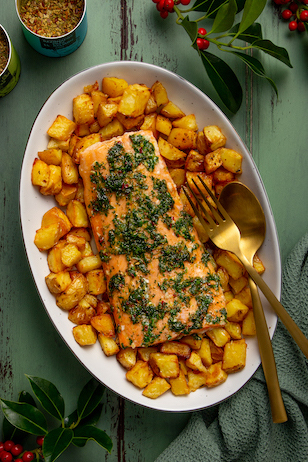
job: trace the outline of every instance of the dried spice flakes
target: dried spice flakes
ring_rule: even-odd
[[[0,74],[3,72],[7,64],[9,56],[9,49],[7,39],[3,31],[0,28]]]
[[[81,19],[84,9],[84,0],[24,0],[20,7],[20,16],[24,24],[33,32],[44,37],[58,37],[64,35],[74,29]]]

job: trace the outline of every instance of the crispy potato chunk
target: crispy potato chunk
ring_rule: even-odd
[[[238,258],[232,253],[224,250],[218,250],[214,255],[217,264],[225,268],[230,276],[234,279],[237,279],[244,275],[245,271],[245,270],[242,264]]]
[[[242,289],[247,286],[248,281],[247,277],[243,276],[242,276],[237,279],[233,279],[231,276],[229,279],[229,284],[231,287],[234,294],[240,293]]]
[[[117,354],[117,359],[122,366],[126,369],[131,369],[136,363],[137,354],[137,350],[129,347],[130,348],[121,349]]]
[[[178,160],[186,157],[187,154],[174,146],[163,138],[159,137],[158,141],[158,145],[161,155],[169,160]]]
[[[118,119],[116,118],[100,130],[99,132],[101,135],[103,141],[106,140],[113,138],[113,137],[122,135],[124,132],[124,127]]]
[[[136,387],[141,388],[145,388],[151,381],[153,377],[153,373],[148,363],[140,360],[138,360],[134,366],[131,369],[127,371],[126,376],[127,380],[133,383]]]
[[[107,357],[115,355],[118,353],[120,349],[118,345],[114,339],[110,337],[105,336],[103,333],[99,332],[98,335],[98,340],[104,353]]]
[[[235,174],[241,174],[242,172],[242,160],[243,156],[235,150],[224,148],[223,147],[219,149],[219,153],[222,161],[222,166],[227,170]]]
[[[188,155],[186,159],[185,166],[186,170],[193,172],[200,172],[204,171],[204,156],[196,151],[195,150],[191,150]]]
[[[68,204],[67,209],[67,215],[70,221],[74,227],[78,227],[85,228],[89,227],[89,222],[86,209],[84,205],[84,204],[77,200],[73,200]]]
[[[157,353],[150,353],[149,363],[152,369],[156,375],[160,377],[165,378],[177,377],[179,374],[179,363],[177,355],[173,354],[167,354],[157,352]]]
[[[206,385],[207,372],[201,372],[190,370],[188,370],[188,382],[189,390],[193,392],[202,387]]]
[[[46,187],[48,183],[50,174],[50,169],[48,164],[42,160],[35,158],[33,163],[31,175],[31,180],[33,185],[42,187]]]
[[[77,265],[77,269],[82,273],[86,273],[90,271],[96,270],[100,268],[102,263],[100,258],[99,255],[93,255],[91,256],[85,257],[80,260]]]
[[[57,194],[56,193],[55,198],[58,203],[61,207],[66,207],[71,200],[75,199],[77,192],[77,186],[75,185],[68,185],[64,183],[62,183],[62,187],[61,191]]]
[[[205,155],[204,160],[204,167],[207,174],[213,173],[216,170],[223,164],[222,160],[219,149],[218,149]]]
[[[100,103],[97,110],[97,119],[100,126],[100,127],[104,127],[111,122],[117,113],[118,111],[118,105],[114,103],[110,103],[106,102],[104,103]]]
[[[207,336],[213,341],[216,346],[220,347],[224,347],[225,344],[229,341],[230,341],[230,336],[228,332],[223,328],[225,327],[216,327],[206,332]]]
[[[225,346],[224,351],[222,365],[223,370],[227,373],[232,373],[241,370],[245,367],[246,361],[246,350],[247,346],[244,338],[240,340],[235,340],[230,342]]]
[[[142,347],[138,348],[138,356],[141,360],[145,361],[149,361],[150,355],[152,353],[154,353],[158,351],[158,348],[156,347]]]
[[[38,152],[38,157],[43,161],[48,164],[59,165],[61,164],[62,156],[62,150],[60,149],[46,149],[46,150]]]
[[[82,346],[87,346],[95,344],[97,339],[97,334],[95,330],[91,325],[87,324],[81,324],[83,325],[78,325],[74,327],[73,328],[73,335],[77,343]]]
[[[92,99],[90,95],[85,93],[86,94],[81,94],[73,98],[73,114],[74,120],[76,124],[90,124],[94,122],[94,108]]]
[[[68,319],[75,324],[79,325],[84,324],[90,324],[91,318],[96,315],[96,310],[89,303],[88,306],[82,306],[79,302],[79,304],[70,310],[69,311],[68,315]]]
[[[242,321],[247,314],[249,309],[249,307],[248,306],[243,304],[240,300],[234,298],[229,302],[228,302],[226,306],[227,314],[227,319],[232,322],[238,322]]]
[[[47,186],[41,186],[40,189],[40,193],[44,195],[55,195],[59,193],[61,191],[62,187],[62,183],[61,166],[49,165],[49,174],[48,181],[46,185]]]
[[[172,125],[177,128],[182,128],[191,130],[196,131],[198,130],[198,127],[195,115],[194,114],[190,114],[185,116],[184,116],[175,120],[173,120]]]
[[[218,362],[214,364],[213,364],[209,367],[207,371],[206,386],[210,388],[217,386],[223,383],[227,380],[228,376],[228,375],[222,368],[222,362]]]
[[[167,139],[168,142],[177,148],[181,150],[195,149],[196,147],[196,141],[197,135],[195,131],[183,128],[173,128],[170,133]]]
[[[128,84],[124,79],[115,77],[104,77],[102,80],[102,91],[109,96],[114,98],[115,97],[122,96],[124,91],[128,86]]]
[[[203,131],[205,138],[206,147],[208,152],[210,151],[214,151],[218,148],[226,145],[226,138],[219,127],[215,125],[210,125],[212,126],[208,126],[204,127]]]
[[[186,361],[186,367],[187,365],[190,369],[195,370],[201,372],[206,372],[206,369],[202,362],[201,357],[194,351],[192,351],[190,356]]]
[[[265,267],[263,263],[257,254],[255,254],[253,258],[253,266],[259,274],[263,274],[265,270]]]
[[[162,83],[158,81],[156,81],[152,86],[151,90],[158,108],[160,108],[162,106],[167,104],[169,100],[166,89]]]
[[[171,386],[164,378],[159,377],[155,376],[152,380],[145,388],[142,393],[145,396],[152,399],[156,399],[172,387]]]
[[[256,334],[256,328],[253,310],[251,308],[243,320],[242,325],[242,332],[244,336],[255,336]]]
[[[192,335],[191,335],[183,337],[179,340],[180,342],[185,344],[189,346],[191,349],[198,350],[201,346],[202,339],[200,337]]]
[[[236,322],[228,321],[225,326],[225,330],[229,333],[230,337],[235,340],[238,340],[242,338],[242,329],[240,324]]]
[[[185,170],[180,168],[175,168],[173,169],[169,169],[169,173],[177,188],[179,188],[183,185],[184,185],[186,177],[185,174]]]
[[[135,117],[139,116],[143,114],[149,98],[150,96],[150,90],[144,85],[135,84],[127,86],[124,91],[118,107],[119,112],[126,116]]]
[[[43,215],[41,223],[42,227],[48,226],[55,223],[59,223],[60,224],[61,232],[63,236],[71,230],[72,226],[72,225],[68,218],[65,214],[60,208],[56,207],[53,207],[50,209]]]
[[[171,101],[169,101],[161,110],[160,112],[162,115],[171,119],[177,119],[181,118],[185,116],[185,113],[176,105]]]
[[[76,123],[70,120],[64,116],[62,115],[58,115],[55,120],[52,124],[47,131],[48,135],[53,138],[60,141],[66,141],[74,131],[76,127]]]
[[[64,265],[69,268],[75,265],[81,260],[82,256],[81,252],[75,244],[66,244],[61,251],[61,258]]]
[[[179,375],[177,378],[170,378],[169,381],[171,386],[171,390],[174,395],[178,396],[183,395],[187,395],[191,392],[189,387],[184,373],[183,370],[180,370]]]
[[[52,248],[58,242],[62,235],[62,231],[60,223],[53,223],[47,226],[42,227],[36,231],[35,237],[34,239],[34,243],[40,251],[48,250]]]
[[[90,270],[92,271],[88,271],[85,275],[88,282],[88,288],[89,294],[98,295],[105,293],[107,288],[106,286],[106,282],[104,272],[103,270]]]
[[[201,359],[204,366],[207,367],[211,365],[213,361],[212,358],[211,354],[210,343],[209,339],[204,337],[202,340],[201,344],[200,349],[197,350],[197,352]]]
[[[77,305],[87,293],[87,282],[85,277],[81,274],[77,274],[65,291],[60,294],[56,296],[56,303],[58,307],[64,310],[68,311]]]
[[[49,250],[47,258],[47,261],[49,269],[52,273],[57,273],[61,271],[64,271],[66,268],[62,261],[61,256],[61,249],[66,245],[66,241],[65,240],[61,240]]]
[[[252,308],[252,303],[251,294],[249,286],[246,286],[242,291],[233,297],[239,300],[250,308]]]
[[[65,271],[60,271],[62,272],[54,273],[50,273],[49,275],[45,277],[45,281],[50,292],[56,294],[63,292],[69,285],[71,282],[71,278],[69,272]]]
[[[172,341],[168,342],[164,342],[161,347],[160,350],[161,353],[171,354],[175,354],[178,356],[185,358],[189,358],[191,353],[191,349],[188,344],[187,346],[186,344],[175,341]]]
[[[115,335],[115,329],[113,320],[112,316],[108,313],[104,313],[93,317],[92,319],[91,317],[91,324],[95,329],[95,330],[104,334],[105,336],[110,337],[114,337]]]

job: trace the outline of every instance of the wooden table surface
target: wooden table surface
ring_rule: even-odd
[[[205,75],[196,53],[191,51],[190,42],[182,28],[176,25],[174,16],[170,15],[167,20],[161,20],[151,0],[88,0],[88,31],[85,41],[77,51],[64,58],[49,58],[36,53],[25,40],[16,14],[14,0],[1,0],[1,23],[8,32],[21,60],[21,78],[15,89],[0,101],[0,152],[1,157],[0,180],[0,330],[0,398],[16,399],[20,390],[30,388],[24,374],[43,377],[55,383],[67,402],[68,411],[73,410],[76,398],[81,388],[90,378],[89,374],[68,349],[52,325],[40,301],[28,266],[22,239],[19,216],[19,182],[21,165],[27,138],[34,120],[42,105],[53,90],[67,78],[84,69],[101,63],[118,60],[142,61],[155,64],[177,73],[193,83],[220,105],[219,100]],[[266,188],[276,222],[280,242],[282,263],[298,239],[308,230],[308,217],[306,200],[308,192],[307,114],[307,95],[308,43],[307,34],[290,33],[286,24],[280,21],[270,0],[260,18],[265,37],[288,49],[293,66],[293,70],[269,57],[263,58],[263,64],[278,85],[279,99],[265,80],[252,77],[241,64],[237,64],[229,57],[230,65],[235,66],[244,88],[244,103],[236,116],[225,112],[250,150],[257,165]],[[71,448],[57,460],[69,462],[91,460],[151,462],[178,435],[190,416],[186,414],[169,414],[142,408],[124,400],[108,391],[105,398],[105,409],[99,424],[113,439],[114,447],[110,455],[92,441],[84,449]]]

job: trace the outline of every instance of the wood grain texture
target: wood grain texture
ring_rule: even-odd
[[[66,400],[68,413],[74,409],[79,391],[91,376],[71,353],[55,330],[43,307],[33,282],[24,251],[19,221],[18,196],[19,177],[23,153],[32,124],[44,101],[57,86],[74,74],[86,68],[105,62],[119,60],[142,61],[158,65],[177,73],[190,81],[206,93],[220,105],[218,98],[204,73],[196,53],[192,51],[189,40],[182,28],[176,25],[172,14],[164,21],[160,18],[151,0],[88,0],[88,32],[85,41],[77,51],[67,57],[57,59],[44,57],[35,52],[24,39],[15,11],[14,1],[1,0],[1,23],[7,30],[21,59],[22,72],[18,86],[0,102],[0,137],[1,141],[0,198],[0,397],[16,400],[19,390],[30,389],[24,373],[46,378],[54,382]],[[266,69],[278,84],[279,96],[277,100],[268,82],[251,76],[241,64],[237,64],[229,56],[228,61],[236,70],[244,89],[244,103],[237,115],[226,114],[251,151],[259,169],[268,193],[277,225],[283,260],[308,227],[308,217],[305,199],[308,193],[306,174],[308,170],[305,87],[307,78],[307,37],[289,33],[286,24],[280,21],[270,1],[261,18],[265,37],[288,49],[294,69],[290,69],[269,57],[262,60]],[[151,462],[179,433],[189,418],[186,414],[167,414],[143,408],[120,398],[108,389],[104,398],[105,406],[99,424],[113,439],[114,447],[110,456],[92,441],[83,449],[71,448],[59,458],[59,462],[77,462],[85,460],[116,462]]]

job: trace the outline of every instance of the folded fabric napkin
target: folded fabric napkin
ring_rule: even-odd
[[[308,462],[308,379],[307,360],[291,337],[282,323],[278,320],[277,328],[272,342],[283,399],[288,417],[288,422],[277,424],[272,423],[270,408],[264,375],[261,365],[246,385],[233,396],[222,403],[209,409],[193,413],[185,429],[154,462],[303,462]],[[282,275],[282,303],[308,338],[308,233],[300,241],[293,250],[287,260]]]

